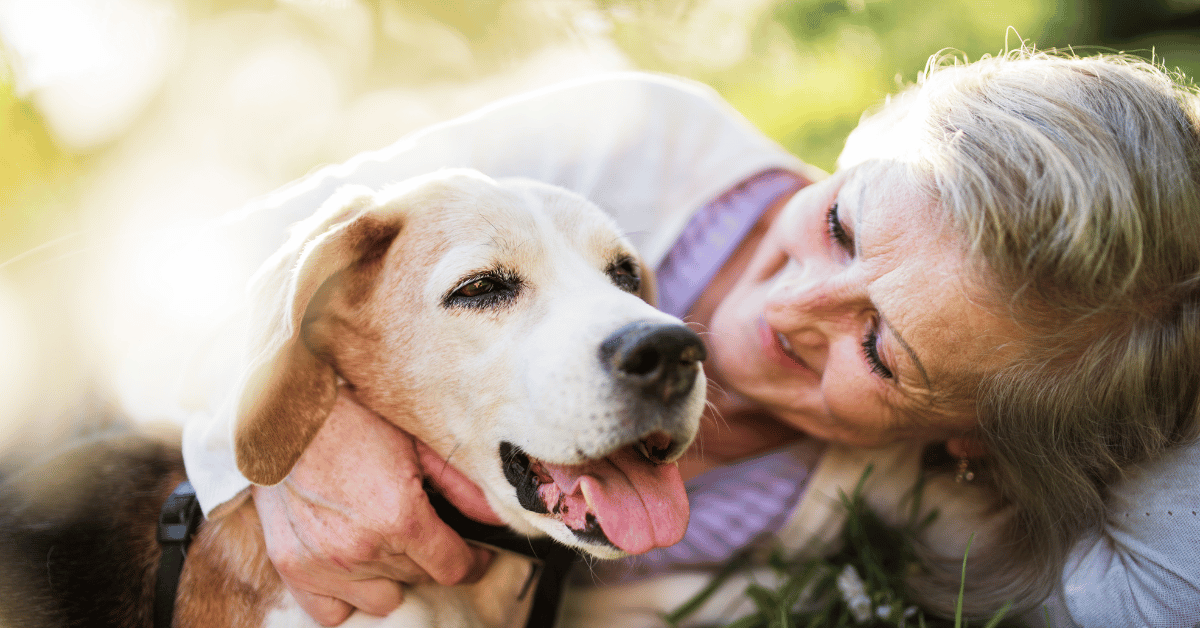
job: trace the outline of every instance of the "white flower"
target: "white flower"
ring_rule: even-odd
[[[891,614],[892,610],[892,606],[885,604],[878,606],[875,610],[875,614],[881,619],[888,619]]]
[[[836,583],[843,599],[847,604],[856,623],[861,624],[870,620],[872,613],[871,603],[869,598],[866,594],[864,583],[854,567],[848,563],[837,577]]]
[[[865,586],[859,575],[853,565],[847,564],[837,577],[836,583],[844,599],[861,595],[865,595]]]

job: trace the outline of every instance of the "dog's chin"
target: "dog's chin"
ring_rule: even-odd
[[[562,524],[558,524],[557,530],[548,534],[553,538],[564,544],[585,552],[594,557],[604,560],[613,560],[626,557],[631,554],[616,547],[605,537],[602,544],[593,544],[580,541],[577,532]]]
[[[620,447],[603,457],[580,464],[568,465],[550,463],[533,458],[519,447],[507,442],[501,443],[499,449],[505,475],[523,512],[520,518],[559,541],[604,559],[618,558],[673,544],[681,539],[686,528],[688,513],[687,498],[676,465],[655,458],[654,443],[663,444],[657,455],[671,447],[670,443],[652,440],[648,447],[645,441]]]

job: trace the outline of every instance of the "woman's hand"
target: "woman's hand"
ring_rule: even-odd
[[[482,575],[491,559],[491,553],[468,544],[437,517],[421,484],[427,477],[461,512],[486,523],[500,524],[479,488],[425,445],[357,403],[349,394],[342,390],[327,421],[284,482],[272,487],[253,487],[252,494],[264,530],[269,557],[300,606],[319,623],[328,627],[340,624],[357,608],[374,615],[387,615],[403,601],[404,586],[433,580],[448,585],[473,581]]]

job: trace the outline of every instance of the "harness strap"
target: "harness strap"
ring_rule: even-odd
[[[158,521],[157,538],[162,550],[155,587],[153,624],[154,628],[171,628],[172,624],[177,590],[188,546],[200,523],[203,519],[203,514],[190,481],[185,480],[178,485],[164,503]]]
[[[535,575],[537,579],[533,608],[526,624],[527,628],[542,628],[552,626],[557,618],[563,583],[570,567],[578,558],[578,554],[572,549],[546,538],[530,539],[505,528],[481,524],[462,515],[442,496],[428,488],[430,499],[439,515],[466,539],[475,540],[537,559],[543,563]],[[158,523],[157,537],[162,549],[156,582],[154,602],[154,628],[171,628],[178,585],[189,544],[203,518],[203,514],[190,482],[182,481],[163,504]]]
[[[533,574],[534,600],[524,628],[552,628],[557,622],[563,590],[570,568],[582,559],[577,551],[548,537],[530,538],[512,531],[506,527],[491,526],[474,521],[461,513],[444,497],[426,483],[426,492],[438,516],[465,539],[479,542],[538,560],[538,565]]]

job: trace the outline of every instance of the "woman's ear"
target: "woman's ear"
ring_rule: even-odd
[[[948,453],[956,459],[970,459],[983,457],[987,453],[982,442],[977,438],[973,436],[964,436],[950,439],[946,441],[946,448]]]
[[[254,484],[273,485],[284,479],[325,421],[336,399],[338,383],[333,367],[314,354],[302,338],[302,327],[315,294],[335,275],[369,255],[381,255],[401,229],[399,212],[373,212],[376,206],[372,192],[365,188],[342,189],[310,219],[297,224],[288,243],[266,262],[251,282],[252,299],[249,367],[238,394],[234,433],[235,457],[240,472]]]

